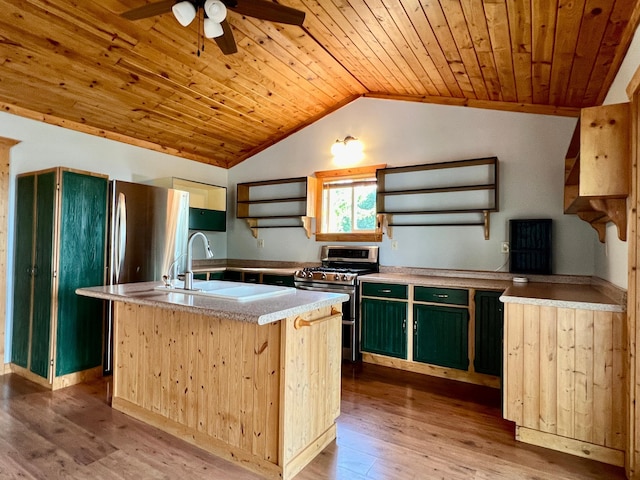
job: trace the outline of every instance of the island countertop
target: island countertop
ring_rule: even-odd
[[[269,298],[245,302],[239,302],[177,292],[157,290],[156,287],[161,286],[162,282],[141,282],[135,283],[106,286],[80,288],[75,291],[79,295],[101,299],[199,314],[207,316],[221,316],[234,320],[262,325],[274,322],[315,309],[340,303],[348,300],[347,294],[305,291],[292,288],[290,293]],[[197,286],[196,280],[193,286]]]

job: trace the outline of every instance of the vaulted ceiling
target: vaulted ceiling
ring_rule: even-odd
[[[181,27],[171,13],[137,21],[125,20],[119,14],[152,1],[146,0],[0,0],[0,106],[6,111],[222,167],[229,168],[360,96],[365,96],[575,116],[581,107],[601,104],[627,50],[640,16],[640,0],[283,0],[279,2],[307,13],[302,27],[267,22],[230,12],[227,18],[239,47],[237,54],[223,55],[212,40],[204,40],[204,50],[198,55],[198,26]]]

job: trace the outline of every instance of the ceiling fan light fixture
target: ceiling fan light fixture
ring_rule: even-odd
[[[206,14],[209,19],[218,24],[225,20],[227,13],[227,9],[225,5],[222,1],[218,0],[206,0],[204,4],[204,9]]]
[[[182,1],[172,6],[172,11],[175,17],[180,24],[185,27],[189,25],[196,17],[196,9],[194,5],[189,1]]]
[[[222,36],[224,32],[221,24],[209,18],[204,18],[204,34],[206,38],[216,38]]]

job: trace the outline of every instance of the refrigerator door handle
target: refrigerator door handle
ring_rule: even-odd
[[[115,283],[119,283],[119,278],[121,271],[121,266],[123,265],[126,248],[126,237],[127,231],[126,216],[126,202],[124,193],[120,192],[118,196],[115,224],[116,224],[115,246],[116,250],[115,261],[116,263],[115,268]]]

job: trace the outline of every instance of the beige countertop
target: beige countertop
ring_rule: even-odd
[[[627,309],[625,304],[617,302],[612,298],[590,285],[560,284],[534,283],[512,284],[499,299],[505,303],[515,303],[566,308],[619,312],[623,312]]]
[[[500,278],[496,275],[487,272],[487,278],[482,278],[476,275],[472,277],[406,274],[396,272],[390,273],[381,273],[366,275],[359,277],[360,281],[379,282],[423,286],[429,286],[449,288],[468,288],[501,291],[505,292],[499,299],[505,303],[517,303],[568,308],[622,312],[626,310],[625,298],[615,298],[604,293],[603,289],[587,283],[532,282],[524,284],[516,284],[510,279]]]
[[[195,273],[218,272],[227,270],[232,271],[249,272],[253,272],[265,274],[286,275],[293,275],[297,269],[293,267],[288,268],[266,267],[249,267],[227,266],[198,266],[191,269]]]
[[[431,275],[408,274],[396,273],[382,273],[364,275],[359,277],[359,282],[373,282],[384,283],[388,282],[400,284],[454,288],[468,288],[503,291],[513,284],[508,280],[489,278],[474,278]]]
[[[224,317],[229,319],[262,325],[278,321],[288,317],[301,314],[310,310],[341,303],[348,300],[348,295],[336,293],[313,292],[291,288],[291,292],[271,298],[242,302],[176,292],[157,290],[156,287],[161,286],[162,282],[142,282],[136,283],[96,287],[80,288],[76,290],[77,294],[95,298],[200,314],[206,316]],[[231,286],[239,286],[234,282],[229,282]],[[197,287],[198,281],[196,280],[193,287]]]

